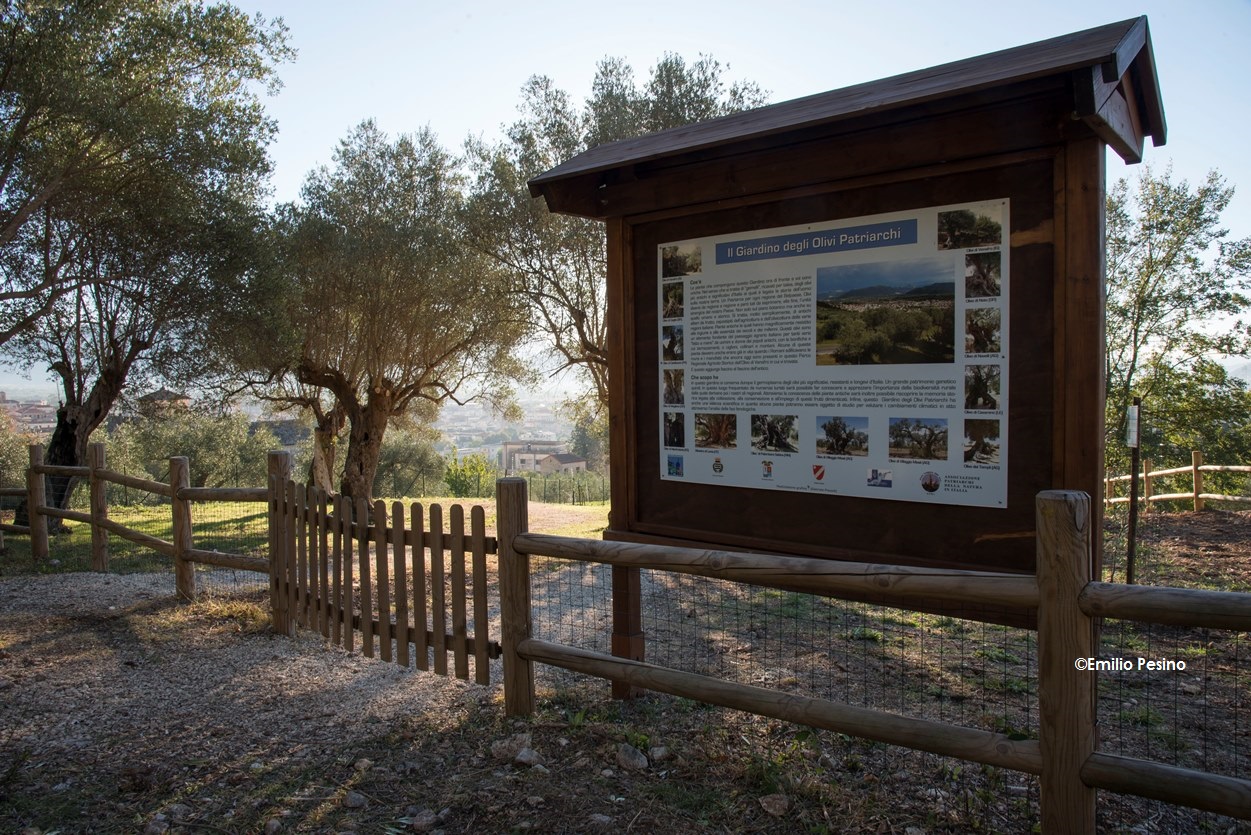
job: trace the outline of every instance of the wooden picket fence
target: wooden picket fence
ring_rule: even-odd
[[[271,604],[274,631],[292,635],[297,626],[320,632],[331,643],[352,651],[358,648],[366,656],[447,676],[449,655],[454,676],[468,681],[471,658],[475,682],[490,684],[490,660],[500,656],[500,644],[489,639],[488,554],[497,553],[496,537],[486,535],[485,514],[480,506],[471,507],[468,528],[463,506],[450,506],[446,532],[442,506],[378,502],[328,496],[320,490],[271,474],[270,493]]]

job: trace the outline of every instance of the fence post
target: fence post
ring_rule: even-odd
[[[105,446],[101,443],[90,443],[87,450],[87,460],[90,472],[89,479],[89,499],[91,520],[92,554],[92,570],[98,572],[108,572],[109,566],[108,532],[101,523],[108,519],[107,490],[107,482],[97,474],[106,467]]]
[[[1203,452],[1196,450],[1192,452],[1192,471],[1194,494],[1194,501],[1193,506],[1195,511],[1202,511],[1205,507],[1205,502],[1201,495],[1203,492],[1203,475],[1200,469],[1203,463]]]
[[[270,574],[271,629],[277,634],[292,635],[289,608],[287,604],[287,591],[283,583],[286,577],[284,550],[286,540],[283,523],[285,508],[285,487],[292,471],[292,455],[284,451],[270,451],[267,457],[268,483],[269,496],[268,503],[268,530]]]
[[[1143,509],[1146,511],[1151,509],[1151,500],[1153,493],[1152,477],[1151,476],[1153,464],[1152,459],[1148,458],[1144,458],[1143,463],[1143,480],[1144,484],[1143,493]]]
[[[180,497],[179,492],[184,488],[189,488],[189,460],[185,457],[170,457],[169,462],[169,475],[171,491],[171,509],[173,525],[174,565],[177,598],[182,601],[193,601],[196,596],[196,585],[194,565],[187,556],[192,547],[192,526],[190,502]]]
[[[1080,610],[1077,597],[1091,578],[1091,505],[1089,496],[1079,491],[1047,490],[1036,497],[1038,609],[1039,697],[1039,742],[1043,762],[1040,785],[1040,806],[1043,832],[1091,833],[1095,831],[1095,791],[1081,782],[1080,769],[1097,747],[1095,712],[1097,693],[1095,672],[1078,670],[1076,661],[1096,656],[1095,621]]]
[[[35,444],[29,446],[29,468],[27,472],[27,510],[32,556],[33,561],[43,561],[49,559],[49,542],[47,518],[41,511],[46,504],[46,484],[44,475],[35,469],[43,465],[43,446]]]
[[[498,566],[501,603],[503,676],[506,716],[527,716],[533,713],[535,700],[532,662],[517,655],[517,646],[532,635],[532,621],[529,556],[516,551],[513,546],[514,536],[528,531],[527,483],[523,478],[501,478],[496,482],[497,502]]]

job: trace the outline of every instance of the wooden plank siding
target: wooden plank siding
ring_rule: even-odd
[[[448,508],[450,529],[443,531],[444,507],[414,504],[407,510],[401,502],[368,504],[338,496],[331,499],[315,487],[288,482],[275,489],[281,528],[273,558],[280,594],[298,626],[320,632],[328,643],[354,651],[358,631],[362,655],[403,666],[449,675],[448,654],[452,655],[451,675],[489,685],[491,660],[500,656],[499,644],[489,637],[488,555],[497,553],[496,538],[487,535],[483,508],[474,506],[468,515],[459,504]]]

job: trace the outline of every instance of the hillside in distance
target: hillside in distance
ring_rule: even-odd
[[[914,286],[902,285],[891,286],[885,285],[876,285],[844,290],[830,290],[820,295],[818,300],[827,303],[884,301],[897,300],[911,300],[931,298],[953,298],[955,293],[955,282],[926,282]]]

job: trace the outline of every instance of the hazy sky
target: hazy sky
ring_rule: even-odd
[[[610,5],[581,2],[441,2],[361,0],[235,0],[242,9],[284,19],[299,58],[280,69],[285,89],[266,103],[281,132],[271,151],[275,163],[274,198],[296,200],[303,179],[312,168],[329,163],[335,144],[363,119],[373,118],[391,135],[429,125],[447,147],[458,148],[469,135],[493,138],[515,117],[521,87],[532,74],[548,75],[579,104],[588,93],[596,62],[607,55],[627,59],[641,82],[657,59],[669,51],[692,61],[705,53],[728,66],[727,80],[754,80],[777,102],[978,55],[1145,14],[1149,19],[1168,130],[1168,144],[1146,150],[1146,164],[1195,181],[1215,167],[1242,190],[1224,220],[1236,238],[1251,235],[1251,160],[1246,150],[1250,118],[1244,85],[1251,76],[1251,1],[1179,2],[1175,0],[1054,0],[1047,4],[1011,2],[800,2],[641,0]],[[1110,154],[1110,181],[1135,171]],[[31,386],[4,373],[0,383],[13,389]]]
[[[580,104],[588,92],[596,63],[605,56],[624,57],[641,81],[662,54],[673,51],[692,61],[704,53],[729,66],[728,79],[757,81],[777,102],[978,55],[1145,14],[1149,19],[1170,137],[1164,148],[1147,148],[1146,163],[1160,168],[1172,161],[1175,172],[1193,180],[1215,167],[1247,190],[1234,228],[1251,235],[1251,162],[1246,151],[1249,114],[1244,85],[1251,76],[1251,1],[1196,2],[1055,0],[1047,4],[1011,2],[798,2],[645,0],[613,5],[557,1],[441,3],[304,0],[240,0],[239,6],[284,19],[300,57],[281,71],[286,88],[268,104],[282,131],[274,148],[276,199],[294,199],[308,170],[329,162],[334,145],[363,119],[373,117],[391,134],[430,125],[446,146],[458,147],[468,135],[498,136],[501,126],[514,120],[521,87],[532,74],[548,75]],[[1116,158],[1109,162],[1110,179],[1133,173]]]

